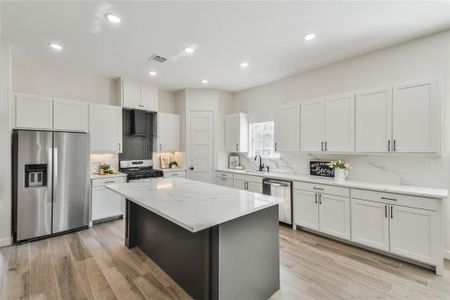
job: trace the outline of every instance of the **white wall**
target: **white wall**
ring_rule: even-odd
[[[313,70],[285,79],[234,94],[233,107],[234,112],[247,112],[249,116],[249,123],[274,120],[274,109],[282,103],[298,101],[355,90],[375,87],[435,76],[443,76],[443,95],[444,127],[443,133],[444,151],[443,156],[403,155],[329,155],[305,153],[281,153],[281,159],[267,162],[275,170],[304,174],[308,173],[308,161],[313,158],[326,159],[345,159],[354,166],[350,171],[350,179],[383,182],[393,184],[413,185],[448,188],[449,184],[448,138],[450,133],[448,124],[450,109],[450,31],[444,32],[360,56]],[[444,205],[446,238],[445,244],[446,254],[450,257],[450,208],[447,200]],[[253,166],[253,161],[243,156],[245,165]],[[434,165],[431,169],[425,166],[430,162]]]
[[[171,113],[175,113],[175,93],[170,92],[161,90],[160,89],[159,94],[158,111],[163,112]]]
[[[0,151],[0,230],[0,247],[11,243],[11,122],[11,105],[10,101],[11,97],[11,89],[10,85],[11,81],[11,70],[10,49],[9,45],[2,45],[0,49],[0,138],[1,142]]]

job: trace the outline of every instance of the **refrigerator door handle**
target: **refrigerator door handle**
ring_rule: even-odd
[[[53,154],[52,169],[52,179],[53,185],[51,189],[53,195],[54,195],[55,191],[55,188],[53,187],[56,187],[58,183],[58,148],[54,147],[52,149]],[[56,197],[53,196],[52,202],[56,202]]]

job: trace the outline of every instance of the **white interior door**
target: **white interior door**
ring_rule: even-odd
[[[213,183],[213,134],[214,130],[213,125],[213,111],[190,111],[190,157],[189,178],[195,180]]]
[[[346,152],[354,152],[354,94],[352,93],[348,94],[327,97],[325,101],[325,151]]]
[[[392,87],[388,87],[357,93],[356,98],[356,152],[389,152],[392,148],[391,142],[392,134]]]
[[[306,102],[301,104],[301,127],[300,125],[301,133],[301,144],[300,142],[301,151],[323,151],[322,146],[324,139],[324,103],[323,99],[318,99]]]

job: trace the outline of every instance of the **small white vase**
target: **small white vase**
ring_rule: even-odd
[[[343,169],[336,168],[335,170],[334,168],[334,181],[338,183],[344,183],[348,175],[349,174],[347,170]]]

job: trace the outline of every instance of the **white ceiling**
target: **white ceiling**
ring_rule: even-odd
[[[71,68],[113,78],[121,76],[144,82],[153,82],[164,89],[173,90],[204,87],[200,82],[204,78],[209,80],[208,87],[232,91],[242,90],[296,74],[306,70],[438,31],[450,28],[450,1],[435,2],[429,1],[414,2],[408,1],[392,2],[368,1],[264,2],[171,2],[120,2],[24,1],[24,2],[1,2],[2,39],[12,43],[14,56]],[[108,12],[116,13],[123,21],[118,25],[110,24],[103,16]],[[146,61],[154,52],[170,60],[163,64]],[[182,48],[189,45],[198,45],[197,51],[192,56],[183,56]],[[55,40],[65,47],[59,54],[50,49],[47,44]],[[317,38],[309,42],[304,41],[302,37],[309,32],[317,33]],[[239,63],[247,60],[250,64],[247,70],[240,70]],[[150,78],[148,73],[151,69],[158,72],[157,78]]]

